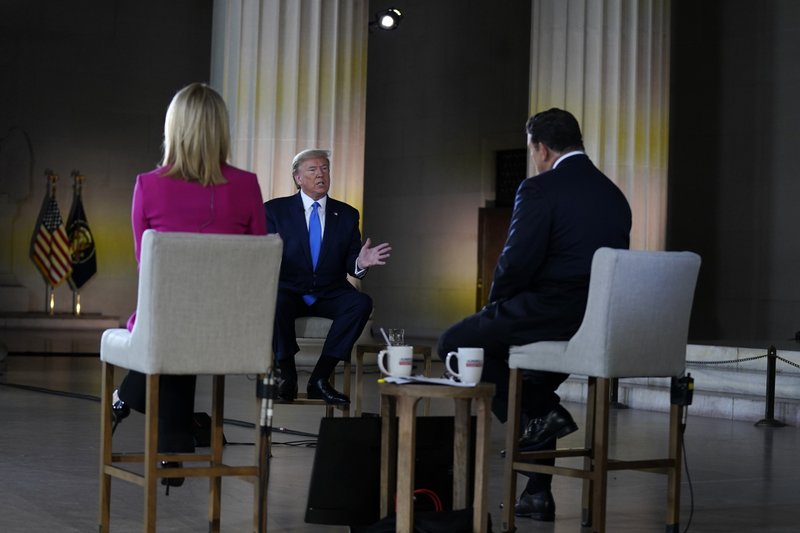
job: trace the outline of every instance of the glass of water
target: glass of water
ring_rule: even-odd
[[[404,338],[404,328],[390,328],[387,330],[387,334],[389,341],[390,345],[395,346],[400,346],[405,345]]]

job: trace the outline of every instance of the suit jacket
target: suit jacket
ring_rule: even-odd
[[[265,203],[266,221],[269,232],[279,234],[283,241],[283,255],[278,288],[300,295],[313,294],[320,298],[332,298],[347,290],[356,290],[347,279],[347,273],[356,277],[355,264],[361,248],[361,237],[359,229],[359,212],[347,204],[328,197],[326,205],[324,232],[316,271],[313,270],[309,242],[309,237],[302,200],[299,192],[291,196],[276,198]]]
[[[263,201],[256,175],[223,163],[221,170],[228,183],[204,187],[196,182],[190,182],[179,178],[163,176],[164,167],[137,176],[133,196],[131,216],[134,240],[134,248],[137,265],[140,259],[142,235],[146,229],[153,229],[157,231],[232,234],[266,235],[266,226],[263,216]],[[135,312],[128,321],[128,330],[132,329],[135,318]]]
[[[497,264],[486,310],[497,320],[505,323],[510,344],[521,344],[543,340],[568,340],[579,328],[585,310],[593,254],[599,247],[628,248],[631,225],[631,211],[626,199],[618,187],[596,168],[585,154],[567,157],[555,168],[524,180],[517,191],[507,240]]]

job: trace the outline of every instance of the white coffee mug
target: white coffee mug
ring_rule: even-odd
[[[411,375],[413,364],[413,346],[403,345],[401,346],[389,346],[385,349],[379,352],[377,360],[380,369],[385,375],[397,377],[406,377]],[[384,366],[384,358],[386,358],[386,363]]]
[[[450,373],[459,378],[462,383],[471,383],[476,384],[480,382],[483,368],[484,356],[483,348],[458,348],[457,352],[449,352],[446,357],[445,366]],[[450,363],[453,356],[457,357],[458,367],[458,371],[454,370]]]

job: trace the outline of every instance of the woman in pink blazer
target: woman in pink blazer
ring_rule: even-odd
[[[164,130],[164,156],[160,168],[137,176],[132,203],[132,223],[137,263],[140,259],[142,236],[145,230],[180,232],[265,235],[267,231],[262,198],[256,175],[227,164],[230,146],[228,115],[224,101],[219,94],[205,84],[195,83],[180,90],[174,97],[167,111]],[[193,419],[196,376],[163,376],[160,385],[161,405],[159,415],[158,452],[194,452]],[[145,380],[143,374],[131,370],[115,393],[113,411],[116,424],[129,415],[131,408],[144,413],[145,399]],[[180,487],[183,478],[164,478],[162,484]],[[127,327],[131,331],[135,323],[135,312],[128,321]]]

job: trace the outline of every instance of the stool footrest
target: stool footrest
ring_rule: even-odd
[[[632,470],[656,473],[665,473],[667,470],[676,466],[676,461],[668,458],[662,459],[625,460],[620,460],[608,459],[608,471],[615,470]]]
[[[159,453],[156,458],[160,461],[202,462],[207,462],[211,461],[213,457],[211,454],[175,453]],[[139,463],[144,462],[144,453],[138,452],[116,452],[111,455],[111,463],[126,463],[130,462]]]
[[[564,448],[562,449],[538,451],[518,452],[514,459],[516,461],[523,459],[531,460],[544,459],[575,457],[587,457],[591,455],[591,450],[584,448]]]
[[[512,464],[515,471],[533,473],[542,473],[552,475],[559,475],[576,478],[585,479],[590,479],[592,476],[592,471],[569,467],[534,464],[522,462]]]

